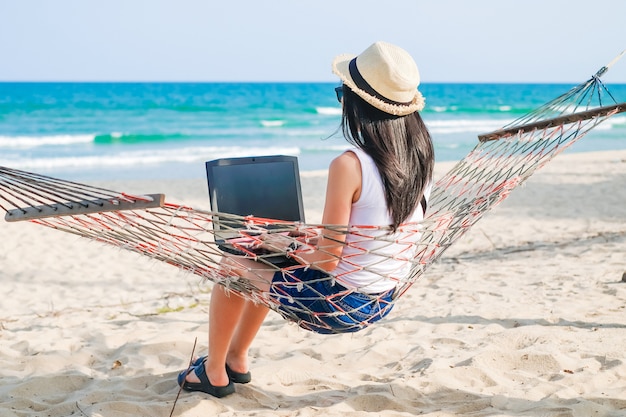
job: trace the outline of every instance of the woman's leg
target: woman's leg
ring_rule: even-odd
[[[253,340],[269,310],[266,306],[257,305],[233,292],[228,293],[222,285],[214,285],[211,298],[209,312],[209,343],[208,356],[205,362],[206,373],[209,380],[214,386],[224,386],[228,384],[228,377],[225,370],[226,362],[236,372],[246,372],[248,367],[247,360],[247,353]],[[275,271],[268,266],[250,260],[242,259],[236,260],[225,258],[223,262],[224,267],[252,282],[262,291],[268,291]],[[187,375],[187,382],[197,382],[197,376],[192,372]]]
[[[248,351],[269,310],[266,306],[260,304],[256,304],[249,300],[246,300],[241,318],[233,336],[227,356],[226,361],[231,369],[237,372],[244,373],[248,371]]]

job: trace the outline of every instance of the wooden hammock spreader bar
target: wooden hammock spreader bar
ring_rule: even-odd
[[[479,135],[478,137],[481,142],[485,142],[499,139],[503,137],[538,130],[544,129],[564,124],[568,124],[601,116],[606,116],[619,113],[626,111],[626,102],[618,104],[601,107],[585,111],[560,116],[553,118],[508,128],[504,129],[500,129],[492,132]]]
[[[8,210],[5,216],[5,221],[10,222],[31,220],[52,217],[76,215],[106,212],[126,210],[134,210],[163,207],[165,203],[165,194],[149,194],[145,195],[131,197],[125,194],[124,198],[114,198],[87,200],[59,203],[54,203],[37,206],[30,206],[16,209]],[[134,201],[127,201],[130,199],[134,199]]]

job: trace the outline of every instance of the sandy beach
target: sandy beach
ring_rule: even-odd
[[[3,296],[0,318],[0,416],[65,416],[235,416],[475,416],[614,417],[626,415],[626,355],[623,344],[626,337],[626,231],[626,150],[562,155],[539,171],[449,250],[400,301],[385,320],[357,334],[326,336],[305,332],[271,312],[251,351],[252,384],[237,385],[237,393],[222,400],[196,393],[179,393],[175,375],[187,365],[197,337],[196,354],[205,354],[208,302],[212,286],[195,276],[137,255],[33,224],[0,222],[0,290]],[[107,187],[124,192],[165,193],[168,200],[208,209],[206,182],[202,180],[108,183]],[[308,222],[317,222],[321,216],[326,173],[309,171],[301,176]],[[452,166],[442,163],[436,170],[439,176]]]

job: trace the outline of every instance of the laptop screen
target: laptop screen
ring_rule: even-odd
[[[215,160],[206,162],[206,167],[211,207],[212,211],[246,216],[247,215],[289,221],[304,221],[304,212],[297,158],[293,156],[263,156],[259,157],[229,158]]]

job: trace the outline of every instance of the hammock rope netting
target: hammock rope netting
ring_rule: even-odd
[[[377,255],[382,263],[387,259],[406,260],[410,266],[410,272],[401,276],[381,276],[381,279],[395,279],[397,284],[391,303],[385,303],[383,309],[390,308],[448,248],[473,226],[490,209],[501,202],[536,171],[603,121],[617,113],[626,111],[626,103],[618,104],[598,77],[607,70],[603,66],[591,79],[497,131],[480,136],[475,148],[434,184],[425,219],[420,223],[402,225],[396,234],[390,235],[386,227],[307,224],[200,210],[164,201],[163,195],[135,196],[0,166],[0,207],[6,212],[5,219],[9,221],[25,220],[135,252],[172,265],[217,283],[247,298],[266,305],[307,330],[324,324],[313,315],[313,323],[304,322],[296,316],[299,308],[298,300],[289,299],[291,310],[281,309],[281,300],[257,288],[255,267],[248,264],[274,268],[288,274],[291,269],[302,267],[292,262],[277,267],[270,259],[276,253],[260,253],[252,248],[262,233],[282,233],[285,238],[298,243],[294,251],[281,253],[288,259],[300,251],[326,250],[315,245],[321,235],[335,241],[340,234],[358,236],[350,245],[358,252]],[[258,261],[237,266],[237,257],[231,257],[230,267],[221,262],[223,253],[215,242],[215,227],[238,231],[240,239],[232,245],[248,254],[244,257]],[[252,277],[244,279],[232,271],[244,267]],[[334,282],[337,277],[331,275],[324,278]],[[369,323],[358,323],[358,328],[365,328]],[[376,264],[368,268],[375,274]]]

